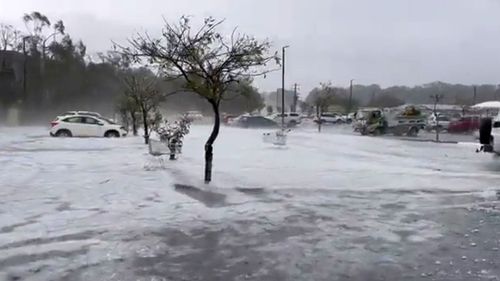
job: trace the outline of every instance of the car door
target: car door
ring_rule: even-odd
[[[84,120],[83,124],[84,128],[85,136],[90,137],[101,137],[104,135],[103,128],[103,122],[98,120],[95,118],[87,116],[83,118]]]
[[[85,129],[83,123],[83,118],[78,116],[74,116],[76,117],[68,117],[62,120],[64,124],[61,128],[61,129],[65,129],[70,131],[71,135],[75,137],[80,137],[85,135]]]

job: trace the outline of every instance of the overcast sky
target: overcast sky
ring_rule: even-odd
[[[200,20],[209,15],[219,18],[226,18],[225,29],[230,30],[237,25],[240,31],[272,40],[277,51],[283,45],[290,45],[287,55],[287,88],[295,82],[301,84],[302,92],[306,92],[323,81],[331,81],[338,86],[347,86],[351,77],[361,84],[377,83],[383,86],[396,85],[415,85],[439,80],[447,82],[468,84],[477,83],[500,84],[500,0],[263,0],[71,0],[0,0],[0,21],[18,25],[20,29],[25,28],[20,20],[24,12],[39,11],[47,15],[53,21],[60,18],[66,23],[67,31],[75,38],[81,38],[92,53],[109,49],[113,40],[123,40],[135,32],[145,30],[155,32],[161,28],[163,15],[167,20],[176,20],[182,15],[191,15]],[[277,72],[255,82],[261,90],[270,91],[280,87],[281,73]]]

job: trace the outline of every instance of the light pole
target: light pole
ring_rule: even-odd
[[[475,84],[473,87],[473,105],[477,104],[476,103],[477,93],[477,87]]]
[[[282,47],[282,90],[282,109],[281,115],[282,130],[284,127],[284,116],[285,100],[284,102],[285,96],[285,55],[285,49],[289,47],[288,45]]]
[[[292,107],[292,112],[296,113],[297,111],[298,97],[297,93],[299,85],[296,83],[294,83],[292,87],[293,87],[294,91],[294,95]]]
[[[347,112],[348,114],[351,113],[352,105],[352,101],[353,87],[353,83],[354,79],[351,79],[350,82],[350,92],[349,97],[348,112]]]

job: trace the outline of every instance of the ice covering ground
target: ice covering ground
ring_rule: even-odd
[[[358,136],[334,130],[318,134],[312,129],[299,129],[290,133],[287,147],[276,147],[262,142],[262,130],[223,128],[214,148],[214,182],[208,186],[203,185],[203,146],[211,128],[195,125],[186,137],[183,153],[177,161],[160,160],[147,154],[147,148],[140,137],[113,139],[49,138],[45,128],[0,128],[0,280],[345,280],[378,280],[417,280],[439,275],[441,280],[470,280],[465,277],[483,278],[498,277],[498,217],[495,211],[500,165],[488,155],[476,154],[474,144],[440,144]]]

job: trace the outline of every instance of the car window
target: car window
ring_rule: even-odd
[[[73,123],[83,123],[83,118],[81,117],[71,117],[67,118],[63,120],[64,122]]]
[[[260,119],[260,123],[263,125],[274,124],[274,122],[273,121],[263,117],[258,118]]]
[[[84,119],[84,123],[89,124],[95,125],[99,123],[99,121],[97,119],[89,117],[85,117]]]
[[[293,117],[297,117],[300,115],[296,113],[291,113],[290,116]]]

